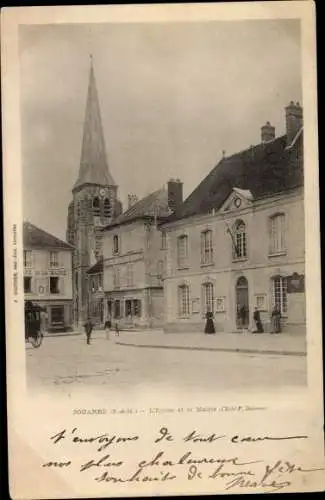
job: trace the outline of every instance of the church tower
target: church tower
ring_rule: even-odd
[[[72,190],[73,199],[68,208],[67,241],[75,247],[73,254],[72,271],[74,321],[75,325],[80,325],[86,320],[89,313],[89,297],[86,271],[102,257],[102,227],[110,223],[122,210],[121,204],[117,198],[117,187],[109,171],[108,166],[98,97],[92,58],[91,62],[83,134],[79,174]]]

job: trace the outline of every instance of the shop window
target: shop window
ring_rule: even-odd
[[[141,300],[139,299],[129,299],[125,301],[125,314],[126,318],[141,317]]]
[[[52,325],[55,324],[60,324],[64,323],[64,307],[62,306],[53,306],[51,309],[51,319]]]

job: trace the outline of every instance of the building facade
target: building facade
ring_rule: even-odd
[[[59,239],[28,222],[25,222],[23,228],[23,236],[24,248],[23,252],[24,272],[24,293],[25,301],[31,301],[39,305],[45,309],[47,314],[47,331],[52,332],[66,331],[72,328],[72,259],[73,247],[67,243]]]
[[[98,97],[92,61],[91,63],[81,154],[79,173],[77,180],[72,190],[73,199],[68,207],[67,234],[67,241],[74,246],[73,259],[73,315],[75,327],[82,325],[90,315],[89,306],[89,288],[87,271],[99,261],[103,253],[102,244],[102,228],[114,220],[122,211],[121,204],[117,197],[117,187],[108,169],[105,144]]]
[[[229,332],[254,328],[253,313],[258,308],[265,331],[271,331],[271,314],[276,306],[281,312],[282,330],[290,332],[304,332],[306,323],[304,283],[305,263],[302,109],[299,104],[290,103],[285,110],[286,120],[286,135],[276,138],[274,128],[268,123],[261,128],[261,143],[232,156],[224,157],[185,201],[177,214],[172,215],[160,228],[166,232],[167,247],[166,270],[164,282],[164,292],[166,322],[165,331],[199,331],[203,333],[206,313],[213,312],[216,331]]]
[[[165,273],[166,244],[165,233],[159,230],[158,225],[169,216],[182,201],[182,182],[171,180],[166,188],[162,188],[139,201],[132,199],[129,208],[113,223],[104,229],[104,277],[103,281],[105,298],[104,305],[104,316],[118,321],[121,327],[132,328],[136,327],[147,328],[153,327],[155,328],[162,327],[164,323],[164,296],[163,277]]]
[[[104,296],[103,279],[103,257],[101,257],[95,265],[88,269],[87,273],[88,295],[88,305],[89,317],[91,318],[93,325],[99,328],[103,328],[105,320]]]

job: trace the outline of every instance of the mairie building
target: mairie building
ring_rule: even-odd
[[[271,312],[276,306],[281,312],[282,331],[297,333],[305,331],[306,315],[304,285],[305,263],[303,145],[303,111],[299,103],[291,102],[285,109],[286,134],[276,138],[274,127],[268,122],[261,129],[261,138],[258,144],[230,156],[224,156],[176,211],[160,227],[166,237],[166,272],[164,278],[165,331],[182,332],[198,331],[203,333],[206,313],[212,311],[217,332],[233,332],[254,327],[253,316],[255,308],[259,310],[265,331],[270,331]]]

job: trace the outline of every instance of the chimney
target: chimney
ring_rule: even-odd
[[[183,202],[183,184],[179,179],[173,180],[175,179],[170,179],[168,182],[168,205],[169,209],[175,212]]]
[[[301,128],[303,124],[303,110],[298,101],[296,104],[292,100],[289,105],[285,108],[286,124],[287,146],[291,145],[296,135]]]
[[[128,208],[132,207],[136,202],[137,204],[138,199],[136,195],[132,194],[128,194]]]
[[[261,127],[261,142],[263,143],[274,140],[275,138],[275,127],[272,126],[268,120],[266,123],[266,124]]]

